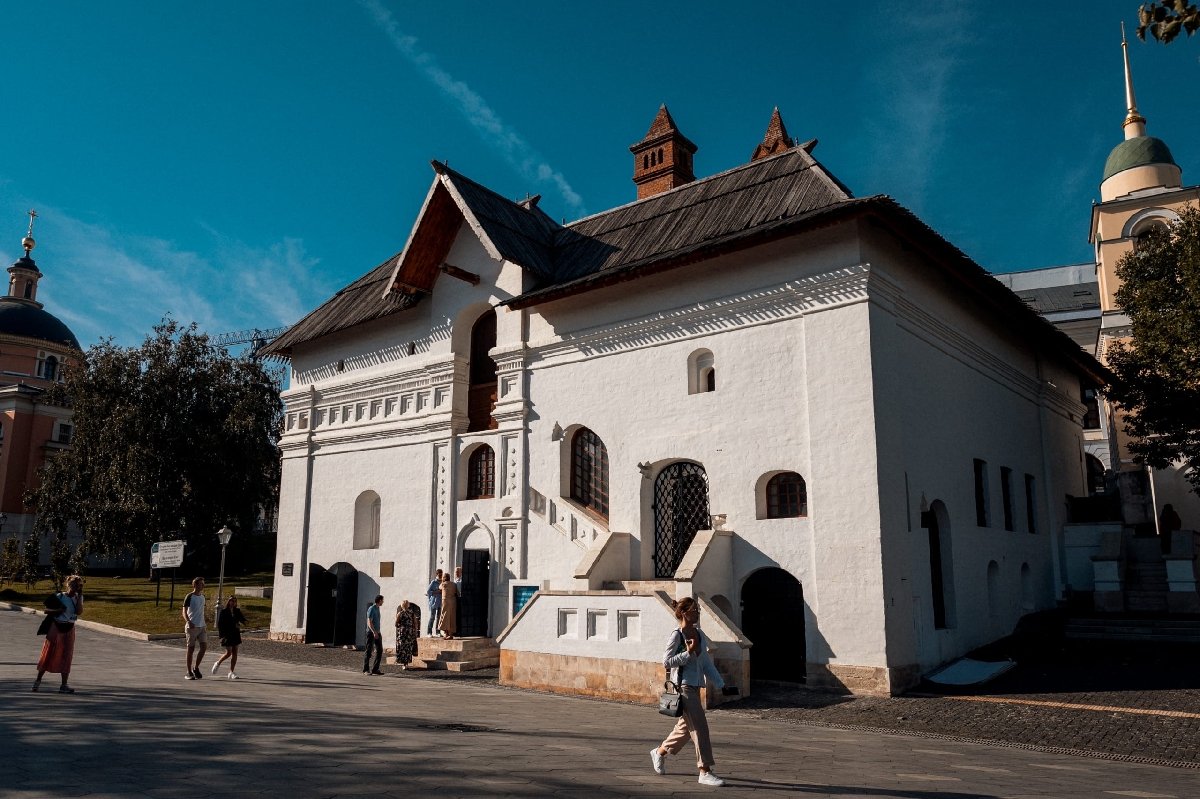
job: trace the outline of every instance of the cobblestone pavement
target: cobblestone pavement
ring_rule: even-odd
[[[77,796],[118,797],[412,797],[564,796],[571,797],[695,796],[708,792],[696,783],[690,747],[669,762],[666,777],[651,772],[648,754],[670,723],[644,707],[503,689],[477,680],[367,677],[349,670],[247,657],[238,666],[243,679],[182,680],[178,650],[80,628],[72,695],[29,691],[37,651],[36,616],[0,612],[0,793],[7,799]],[[871,731],[834,729],[748,717],[750,709],[710,713],[718,769],[730,782],[721,793],[854,799],[1087,799],[1103,798],[1194,799],[1200,779],[1194,770]]]
[[[1111,756],[1200,765],[1200,689],[1182,686],[1200,686],[1200,652],[1181,646],[1115,648],[1099,644],[1078,644],[1022,667],[970,694],[905,696],[888,699],[834,696],[783,684],[756,684],[754,697],[725,707],[727,711],[786,723],[859,727],[913,734],[961,737],[1054,749],[1076,750]],[[243,655],[361,672],[362,653],[266,640],[265,634],[248,635],[240,651]],[[385,664],[387,674],[412,679],[440,679],[496,683],[497,669],[470,672],[407,672]],[[1163,713],[1123,713],[1118,708],[1159,711]],[[182,640],[161,643],[182,647]]]
[[[269,640],[264,631],[243,634],[243,643],[239,648],[239,657],[261,658],[281,662],[319,666],[361,673],[364,653],[360,651],[306,645]],[[380,669],[390,676],[417,679],[449,679],[464,682],[481,682],[496,683],[499,669],[493,668],[464,672],[415,670],[410,672],[403,670],[398,666],[383,664]],[[167,639],[154,643],[183,650],[184,645],[183,639]],[[219,645],[211,645],[206,660],[211,664],[214,651],[217,657],[224,651]],[[181,671],[183,667],[183,653],[179,655]]]

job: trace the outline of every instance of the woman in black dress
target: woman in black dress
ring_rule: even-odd
[[[238,606],[237,597],[232,595],[225,601],[225,607],[219,610],[217,621],[217,629],[221,645],[225,648],[225,652],[214,664],[212,668],[212,675],[216,674],[221,663],[228,659],[230,663],[229,679],[234,680],[239,679],[235,672],[238,654],[238,648],[242,641],[239,624],[246,622],[246,618]]]
[[[402,669],[406,669],[408,665],[416,654],[421,627],[421,611],[419,606],[405,599],[397,610],[396,619],[396,646],[395,650],[396,662],[400,664]]]

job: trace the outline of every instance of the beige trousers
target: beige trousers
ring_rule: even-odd
[[[683,747],[686,740],[690,737],[696,750],[698,769],[710,769],[714,762],[709,734],[709,730],[699,688],[684,685],[679,688],[682,696],[681,704],[683,711],[671,732],[661,744],[661,748],[671,755],[677,754]]]

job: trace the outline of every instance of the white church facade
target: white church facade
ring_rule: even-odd
[[[663,108],[633,152],[638,201],[562,226],[530,200],[511,202],[440,163],[405,248],[310,314],[270,347],[290,360],[272,636],[289,640],[361,642],[361,611],[379,592],[391,609],[403,598],[422,604],[433,569],[463,567],[462,634],[494,637],[501,646],[501,681],[519,685],[631,699],[650,699],[661,679],[661,644],[672,624],[667,598],[696,594],[722,670],[747,692],[751,677],[792,680],[861,693],[890,694],[912,686],[924,672],[1010,632],[1021,615],[1053,606],[1067,585],[1063,540],[1067,497],[1087,495],[1080,386],[1103,383],[1103,366],[952,245],[887,196],[856,198],[811,155],[815,143],[790,140],[777,113],[749,163],[698,181],[692,175],[692,145]]]

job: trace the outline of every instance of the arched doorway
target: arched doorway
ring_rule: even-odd
[[[347,563],[341,562],[327,570],[316,564],[310,564],[306,610],[306,624],[305,643],[323,643],[337,646],[357,644],[357,635],[360,624],[358,609],[358,571]]]
[[[472,549],[464,549],[462,559],[462,592],[459,615],[461,636],[486,636],[488,632],[490,585],[490,554],[488,550]]]
[[[336,576],[318,564],[309,564],[306,612],[305,642],[310,644],[319,643],[332,643],[334,638],[335,601],[337,584]]]
[[[742,632],[751,640],[750,658],[752,679],[797,682],[806,682],[805,612],[802,587],[799,581],[784,569],[772,567],[756,571],[743,584],[741,595],[742,615]]]
[[[689,462],[675,462],[665,467],[656,478],[652,508],[654,515],[655,532],[653,561],[655,576],[659,578],[672,578],[697,531],[712,528],[708,499],[708,480],[703,466]]]
[[[954,604],[953,553],[948,514],[944,504],[936,499],[929,510],[921,514],[922,526],[927,529],[931,597],[931,604],[935,629],[946,629],[954,626],[955,609]]]

